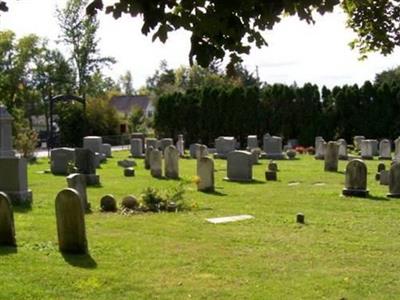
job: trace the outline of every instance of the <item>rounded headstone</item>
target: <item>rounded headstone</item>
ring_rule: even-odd
[[[11,202],[7,195],[0,191],[0,246],[16,246],[15,231],[13,213]]]
[[[333,172],[337,172],[338,170],[338,151],[339,147],[337,143],[333,141],[329,141],[326,147],[325,154],[324,160],[325,158],[325,163],[324,170],[326,171]]]
[[[400,163],[395,163],[391,166],[389,174],[389,193],[386,195],[389,197],[396,198],[400,198]]]
[[[346,169],[345,187],[342,191],[343,196],[347,196],[364,197],[368,196],[367,183],[367,166],[362,160],[358,159],[354,159],[347,164]]]
[[[116,198],[115,200],[114,196],[109,194],[102,197],[100,201],[100,207],[102,211],[107,212],[115,212],[117,209]]]
[[[127,195],[129,196],[124,197],[121,203],[121,205],[124,209],[125,208],[133,210],[137,209],[139,207],[139,203],[137,199],[133,196],[131,195]]]

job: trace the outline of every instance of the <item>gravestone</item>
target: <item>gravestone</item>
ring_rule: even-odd
[[[146,138],[146,149],[150,147],[150,146],[154,148],[152,149],[158,149],[159,147],[159,141],[157,139],[153,138]]]
[[[191,159],[192,158],[197,158],[197,156],[198,150],[201,145],[202,144],[196,143],[192,144],[190,144],[189,149]]]
[[[104,153],[103,155],[102,148],[102,137],[98,136],[87,136],[83,138],[83,148],[85,149],[89,149],[94,153],[98,160],[97,167],[101,161],[102,162],[106,160],[106,157]]]
[[[55,148],[57,149],[52,149],[50,152],[51,169],[51,173],[57,175],[65,175],[69,174],[69,171],[68,166],[72,164],[73,165],[75,165],[75,149],[71,148]]]
[[[145,153],[145,157],[144,161],[145,169],[149,170],[150,168],[150,156],[151,152],[155,149],[151,146],[150,146],[146,148]]]
[[[263,142],[263,150],[265,153],[265,157],[268,159],[284,159],[284,154],[282,148],[282,137],[272,136],[267,133],[267,134],[264,135]]]
[[[106,157],[107,158],[112,158],[112,148],[111,144],[105,143],[104,142],[101,146],[101,153],[103,153]]]
[[[15,156],[15,152],[12,148],[12,121],[13,119],[4,106],[0,104],[0,190],[7,194],[7,195],[13,204],[24,203],[28,203],[32,202],[32,193],[28,188],[27,162],[25,158],[20,158]]]
[[[143,156],[143,148],[142,139],[136,138],[130,140],[130,150],[132,157],[137,158],[142,158]]]
[[[260,148],[252,148],[250,152],[252,156],[252,161],[253,165],[254,165],[259,163],[259,159],[261,155],[261,151],[262,152]]]
[[[268,181],[277,181],[277,173],[276,171],[266,170],[265,173],[265,179]]]
[[[372,149],[373,156],[378,156],[379,154],[379,150],[378,148],[379,144],[378,140],[374,139],[369,140],[371,141]]]
[[[135,133],[131,133],[131,139],[141,139],[142,143],[142,147],[143,147],[141,152],[143,153],[145,149],[144,144],[145,146],[145,135],[144,133],[136,132]]]
[[[86,184],[89,186],[95,185],[99,185],[100,183],[100,179],[98,175],[96,175],[96,160],[95,155],[91,150],[82,148],[76,148],[75,151],[75,165],[77,169],[79,174],[84,174],[86,179]]]
[[[390,160],[392,159],[391,152],[391,143],[389,140],[385,139],[382,139],[379,145],[379,159],[384,160]]]
[[[71,174],[66,178],[68,187],[75,190],[79,193],[82,204],[84,211],[90,211],[90,204],[87,199],[86,180],[86,179],[85,175],[77,173],[73,174]]]
[[[389,174],[389,192],[386,196],[393,198],[400,198],[400,163],[396,162],[397,163],[392,164]]]
[[[149,158],[150,164],[150,168],[151,176],[158,178],[162,177],[162,156],[161,152],[157,149],[155,149],[150,152],[150,160]]]
[[[5,106],[1,104],[0,105],[0,158],[15,157],[15,152],[12,147],[13,144],[12,139],[12,123],[13,119],[12,117],[8,112]]]
[[[353,138],[353,142],[355,149],[356,150],[360,150],[361,148],[361,141],[366,139],[365,136],[354,136]]]
[[[168,146],[173,146],[173,139],[171,138],[164,138],[160,140],[160,145],[162,152],[163,154],[165,150]]]
[[[327,145],[324,158],[325,162],[324,169],[326,171],[333,172],[337,172],[338,170],[338,157],[339,159],[338,153],[339,147],[337,143],[333,141],[329,141]]]
[[[206,157],[202,157],[197,160],[197,176],[199,177],[199,181],[197,185],[197,189],[200,191],[214,191],[214,161],[210,158]]]
[[[320,159],[320,160],[324,159],[325,154],[326,146],[327,145],[325,141],[322,137],[318,136],[315,139],[315,159]]]
[[[206,145],[201,144],[197,147],[196,152],[196,158],[199,159],[203,157],[207,157],[208,155],[208,149]]]
[[[258,142],[257,135],[249,135],[247,138],[247,147],[246,149],[250,151],[255,148],[259,148]]]
[[[110,194],[102,197],[100,201],[100,207],[103,212],[113,212],[117,211],[117,207],[116,200],[113,195],[111,195]]]
[[[379,173],[384,170],[386,170],[386,167],[384,163],[379,163],[377,167],[377,172]]]
[[[174,179],[178,179],[179,177],[179,153],[177,149],[172,145],[166,147],[164,152],[164,156],[165,162],[164,160],[165,176],[168,178]]]
[[[84,210],[82,206],[82,201],[80,195],[76,190],[68,188],[61,191],[57,195],[55,203],[56,211],[57,227],[59,250],[64,253],[79,254],[86,254],[88,251],[85,225]]]
[[[367,166],[362,160],[358,159],[354,159],[347,164],[346,168],[345,187],[342,191],[343,196],[367,197],[369,193],[367,189]]]
[[[223,159],[227,157],[228,153],[229,153],[235,150],[236,146],[236,140],[234,137],[222,136],[221,136],[216,139],[215,140],[216,152],[214,155],[215,158],[221,158]]]
[[[135,175],[135,170],[131,167],[127,167],[129,168],[125,168],[124,171],[124,176],[127,177],[134,177]]]
[[[373,159],[373,144],[372,140],[370,140],[364,139],[366,140],[362,140],[360,145],[361,149],[361,158],[364,159]]]
[[[347,142],[343,139],[339,139],[338,141],[339,147],[338,152],[339,160],[348,160],[347,146]]]
[[[0,246],[12,246],[10,247],[16,246],[15,231],[13,212],[12,206],[10,200],[6,194],[0,191]]]
[[[178,136],[178,140],[176,144],[176,147],[178,151],[180,156],[183,157],[185,153],[185,149],[184,148],[185,144],[184,139],[182,134],[179,134]]]
[[[250,153],[246,151],[233,151],[227,154],[227,175],[226,179],[228,180],[235,181],[248,182],[252,181],[252,157]]]
[[[124,168],[128,168],[137,166],[136,162],[132,160],[124,159],[126,160],[122,160],[118,161],[117,165]]]
[[[138,208],[140,204],[138,200],[132,195],[128,195],[123,198],[121,204],[122,208],[133,210],[137,209]]]
[[[278,165],[272,160],[271,160],[268,165],[268,170],[270,171],[277,172],[278,170]]]
[[[390,179],[390,171],[388,170],[383,170],[379,172],[379,177],[380,185],[389,185]]]
[[[400,137],[399,137],[394,141],[395,145],[395,149],[394,160],[400,162]]]

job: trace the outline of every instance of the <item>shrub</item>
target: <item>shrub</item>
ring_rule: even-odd
[[[184,200],[183,196],[185,191],[182,184],[177,187],[169,189],[164,192],[162,192],[155,188],[149,187],[144,190],[141,195],[142,205],[147,209],[154,212],[158,212],[167,210],[170,211],[178,211],[186,209],[189,209]]]
[[[21,153],[24,158],[26,158],[30,159],[34,157],[34,152],[38,143],[38,134],[35,130],[29,129],[25,129],[17,134],[15,142],[15,146],[17,151]]]

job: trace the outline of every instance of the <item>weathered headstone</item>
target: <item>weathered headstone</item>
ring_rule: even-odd
[[[0,104],[0,158],[9,157],[13,157],[15,156],[15,152],[12,147],[13,144],[12,139],[12,123],[13,119],[12,117],[8,112],[5,106]]]
[[[297,213],[296,216],[296,222],[300,224],[305,224],[305,217],[303,213]]]
[[[268,181],[277,181],[277,173],[276,171],[266,170],[265,173],[265,179]]]
[[[394,160],[400,162],[400,137],[399,137],[394,141],[395,143],[395,151]]]
[[[246,151],[233,151],[227,154],[227,180],[248,182],[252,180],[252,158],[250,153]]]
[[[392,159],[391,152],[391,143],[389,140],[385,139],[382,139],[379,145],[379,159],[384,160],[390,160]]]
[[[151,176],[158,178],[162,177],[162,156],[161,152],[157,149],[155,149],[150,152],[150,168]]]
[[[360,145],[361,149],[361,158],[364,159],[373,159],[373,144],[372,140],[369,140],[366,139],[362,140]]]
[[[96,175],[96,161],[95,154],[89,149],[80,148],[76,148],[75,151],[75,165],[78,170],[78,173],[84,174],[86,179],[86,183],[88,186],[95,185],[99,185],[100,183],[100,179],[98,175]]]
[[[68,166],[72,164],[73,166],[75,163],[75,149],[73,148],[58,148],[50,150],[51,172],[52,174],[61,175],[66,175],[69,173]]]
[[[102,211],[107,212],[113,212],[117,211],[116,198],[115,200],[114,196],[109,194],[102,197],[100,201],[100,207]]]
[[[163,154],[164,152],[164,150],[169,146],[173,146],[173,139],[171,138],[164,138],[160,140],[160,145],[162,152]]]
[[[138,208],[139,206],[139,201],[132,195],[127,195],[129,196],[124,197],[121,203],[122,208],[131,209],[129,210],[134,210]]]
[[[277,172],[278,170],[278,165],[272,160],[271,160],[268,165],[268,170],[270,171]]]
[[[339,147],[337,143],[333,141],[329,141],[327,145],[324,158],[325,162],[324,169],[325,171],[336,172],[338,171],[338,153]]]
[[[378,140],[374,139],[369,140],[371,141],[372,151],[373,156],[379,156],[379,150],[378,148],[379,144]]]
[[[136,138],[135,139],[131,139],[130,144],[130,150],[132,157],[137,158],[142,158],[143,156],[143,150],[142,139]]]
[[[155,149],[151,146],[150,146],[146,148],[145,153],[145,157],[144,161],[145,169],[150,169],[150,156],[151,152]]]
[[[86,179],[85,175],[77,173],[73,174],[71,174],[66,178],[67,182],[68,188],[72,188],[78,192],[82,201],[82,206],[85,212],[86,211],[90,211],[90,204],[87,199],[86,180]]]
[[[101,151],[107,158],[111,158],[112,156],[112,148],[111,144],[105,143],[104,142],[101,146]]]
[[[198,190],[201,191],[214,191],[214,162],[211,158],[205,157],[203,157],[197,160],[197,176],[199,177],[199,181],[197,185]]]
[[[282,137],[272,136],[267,133],[267,134],[264,135],[263,142],[263,150],[267,159],[284,159],[284,154],[282,148]]]
[[[295,159],[295,158],[297,154],[296,150],[292,149],[288,149],[286,152],[286,156],[291,160]]]
[[[320,160],[324,159],[325,154],[326,146],[327,145],[325,141],[322,137],[318,136],[315,139],[315,159],[320,159]]]
[[[164,156],[165,162],[164,160],[165,175],[167,178],[178,179],[179,177],[179,153],[177,149],[172,145],[166,147],[164,152]]]
[[[199,159],[203,157],[207,157],[208,155],[208,149],[206,145],[201,144],[197,147],[196,152],[196,158]]]
[[[216,139],[215,140],[216,153],[214,155],[215,158],[226,158],[228,154],[229,153],[235,150],[236,146],[236,140],[234,137],[222,136],[221,136]]]
[[[178,136],[178,140],[176,144],[176,147],[181,157],[183,157],[185,154],[185,144],[184,139],[182,134],[181,134],[179,135]]]
[[[137,166],[137,163],[133,160],[123,159],[125,160],[121,160],[117,162],[118,166],[125,168],[128,168]]]
[[[353,138],[353,142],[355,149],[356,150],[360,150],[361,148],[361,141],[367,138],[364,137],[366,136],[354,136]]]
[[[259,163],[259,159],[261,155],[262,152],[260,148],[254,147],[256,148],[252,148],[250,152],[252,156],[252,162],[254,165]]]
[[[58,194],[55,201],[57,225],[58,241],[60,251],[64,253],[79,254],[86,254],[88,251],[85,225],[84,212],[80,195],[76,190],[68,188],[61,191]]]
[[[257,135],[249,135],[247,138],[247,150],[250,151],[255,148],[259,148]]]
[[[377,171],[378,173],[384,170],[386,170],[386,167],[384,163],[379,163],[377,167]]]
[[[198,148],[202,145],[198,143],[193,143],[195,144],[190,144],[189,149],[191,159],[192,158],[197,158]]]
[[[83,138],[83,148],[85,149],[89,149],[94,153],[97,158],[99,162],[105,161],[106,159],[106,157],[104,153],[103,155],[102,148],[102,137],[98,136],[87,136]]]
[[[390,179],[390,171],[388,170],[383,170],[379,172],[379,177],[380,185],[389,185]]]
[[[345,187],[342,191],[343,196],[367,197],[369,193],[367,189],[367,166],[362,160],[358,159],[354,159],[347,164],[346,169]]]
[[[6,194],[0,191],[0,246],[16,246],[15,231],[13,212],[12,206],[10,200]]]
[[[400,163],[396,162],[397,163],[392,164],[389,174],[389,193],[386,195],[389,197],[396,198],[400,198]]]
[[[158,149],[159,147],[159,141],[155,138],[146,138],[146,149],[150,147],[150,146],[154,148],[152,149]]]
[[[145,149],[144,147],[145,145],[145,138],[146,138],[144,133],[136,132],[135,133],[131,133],[131,139],[136,139],[138,138],[142,140],[142,144],[143,148],[141,152],[143,153]]]
[[[339,146],[338,153],[339,160],[348,160],[347,146],[347,142],[343,139],[339,139],[338,142]]]

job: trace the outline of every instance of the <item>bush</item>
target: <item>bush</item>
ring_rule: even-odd
[[[87,134],[91,135],[104,136],[114,135],[118,134],[118,130],[120,122],[119,119],[118,114],[114,108],[110,106],[108,100],[103,98],[98,99],[93,99],[88,101],[86,109],[87,127]]]
[[[15,146],[17,151],[22,154],[23,157],[26,158],[30,159],[34,157],[34,152],[38,143],[38,133],[34,130],[30,129],[26,129],[18,133],[15,142]]]
[[[154,212],[167,211],[179,211],[184,210],[189,208],[186,204],[183,197],[185,191],[182,184],[177,187],[170,189],[165,192],[162,192],[155,188],[150,187],[145,189],[142,193],[141,198],[143,206],[147,209]]]

